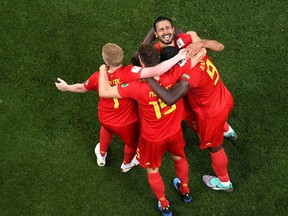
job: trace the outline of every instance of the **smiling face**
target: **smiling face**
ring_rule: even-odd
[[[156,38],[158,38],[160,42],[166,45],[174,45],[174,41],[175,33],[174,28],[171,23],[171,22],[167,20],[164,20],[157,23],[156,22],[155,34]]]

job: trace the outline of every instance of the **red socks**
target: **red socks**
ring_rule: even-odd
[[[186,159],[187,158],[182,158],[179,160],[174,160],[174,166],[177,177],[180,179],[181,184],[179,189],[182,194],[190,193],[190,190],[188,186],[188,175],[189,170],[188,163]]]
[[[148,173],[148,181],[151,188],[153,192],[157,198],[159,200],[160,200],[162,208],[169,205],[169,201],[166,199],[165,192],[165,187],[161,176],[159,172],[155,172],[157,173]]]
[[[223,182],[228,182],[230,179],[228,173],[228,159],[226,154],[224,150],[224,148],[223,148],[219,151],[214,153],[210,152],[211,157],[212,161],[212,167],[215,173],[222,183]]]
[[[107,130],[102,126],[101,125],[100,134],[100,153],[103,157],[107,151],[113,136],[113,133],[112,133]]]
[[[124,164],[127,164],[131,162],[135,155],[136,151],[136,146],[135,144],[135,148],[131,148],[130,146],[125,145],[124,148]]]

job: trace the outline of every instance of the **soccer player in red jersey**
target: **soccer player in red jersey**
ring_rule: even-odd
[[[174,46],[180,48],[182,48],[177,40],[178,35],[183,33],[182,31],[174,26],[172,21],[171,19],[167,17],[159,16],[154,22],[153,27],[148,33],[142,43],[143,44],[149,44],[156,40],[157,39],[158,40],[154,45],[157,49],[160,54],[161,49],[162,49],[168,46]],[[201,40],[195,31],[189,31],[185,33],[190,36],[192,41],[193,41],[193,44],[189,44],[187,47],[191,55],[191,57],[200,51],[200,49],[204,47],[204,48],[211,49],[215,52],[219,52],[223,50],[223,44],[220,43],[214,40],[202,41],[204,43],[194,43]],[[211,42],[213,43],[211,46]],[[198,47],[201,46],[203,47]]]
[[[95,151],[98,166],[104,166],[106,162],[106,158],[109,145],[114,134],[117,134],[124,143],[124,159],[120,168],[122,172],[127,172],[134,166],[139,164],[135,156],[139,133],[138,110],[137,103],[131,99],[116,99],[118,98],[109,99],[100,97],[98,105],[98,117],[101,124],[100,135],[100,143],[96,144]],[[109,80],[112,85],[118,85],[129,81],[156,75],[165,72],[181,59],[177,56],[174,61],[169,61],[161,65],[149,68],[144,68],[131,65],[124,66],[122,65],[123,59],[123,51],[117,44],[109,43],[102,47],[102,56],[104,61],[109,67]],[[56,87],[61,91],[80,92],[84,93],[91,90],[98,91],[98,84],[99,72],[97,71],[88,78],[86,82],[69,85],[62,79],[58,78],[59,83],[55,83]]]
[[[139,143],[137,150],[137,156],[141,166],[147,170],[149,184],[151,188],[158,200],[158,207],[163,215],[172,215],[172,213],[169,202],[166,198],[164,191],[165,187],[160,174],[159,169],[161,165],[163,156],[166,150],[170,153],[174,161],[175,170],[177,177],[173,182],[174,186],[180,193],[184,202],[190,202],[192,199],[190,195],[190,191],[188,185],[188,165],[184,150],[185,143],[182,132],[181,123],[184,117],[184,109],[182,100],[177,101],[175,104],[168,106],[160,100],[145,81],[135,81],[120,85],[111,87],[108,82],[106,65],[100,66],[99,87],[99,93],[101,97],[132,98],[138,102],[139,108],[140,123],[141,133]],[[197,54],[198,61],[189,61],[180,63],[164,74],[160,76],[159,81],[163,87],[168,88],[174,84],[177,80],[185,71],[189,71],[206,53],[201,53]],[[143,67],[155,65],[159,62],[159,57],[156,49],[151,45],[142,45],[139,50],[140,62]]]
[[[185,34],[179,29],[174,26],[172,20],[167,17],[159,16],[154,22],[153,27],[148,33],[145,38],[142,44],[147,44],[151,43],[157,39],[159,40],[154,44],[160,54],[162,49],[168,46],[172,46],[176,47],[181,48],[187,47],[191,57],[200,51],[201,48],[209,49],[215,52],[221,52],[224,48],[223,44],[217,41],[213,40],[201,40],[195,31],[189,31]],[[192,130],[195,132],[197,129],[195,126],[195,114],[189,108],[186,104],[186,98],[184,98],[184,102],[186,115],[186,120]],[[231,126],[226,122],[225,122],[223,130],[224,132],[224,137],[234,141],[237,139],[237,135]],[[185,36],[186,41],[186,45],[182,42]],[[188,45],[187,40],[191,40]],[[131,61],[137,63],[137,61]]]
[[[200,149],[209,149],[212,161],[212,168],[217,176],[204,175],[202,179],[207,186],[215,190],[221,190],[229,192],[233,191],[233,187],[228,174],[228,159],[226,154],[222,145],[223,141],[223,127],[233,106],[234,101],[230,92],[223,83],[220,77],[220,74],[207,54],[193,69],[188,72],[183,74],[179,81],[169,91],[159,85],[157,81],[153,79],[146,80],[156,93],[167,105],[174,104],[177,100],[181,98],[186,94],[189,107],[195,112],[196,116],[197,130],[200,141]],[[166,47],[172,50],[170,55],[172,55],[178,52],[177,48],[171,47]]]

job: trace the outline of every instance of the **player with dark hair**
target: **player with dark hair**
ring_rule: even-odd
[[[155,80],[153,78],[147,79],[147,81],[151,87],[162,100],[168,105],[174,104],[186,94],[187,99],[186,101],[195,114],[196,114],[197,132],[200,139],[200,149],[209,149],[212,161],[212,167],[216,175],[217,176],[204,175],[202,179],[207,186],[215,190],[221,190],[229,192],[233,191],[233,187],[228,174],[228,159],[226,154],[222,145],[223,141],[223,128],[229,114],[233,107],[233,97],[220,78],[220,74],[207,54],[192,70],[185,72],[176,84],[169,90],[164,88]],[[173,55],[178,52],[177,48],[170,47],[175,50],[169,54]]]
[[[224,45],[216,40],[203,40],[199,37],[195,31],[189,31],[185,33],[173,25],[172,19],[164,16],[159,16],[154,22],[153,27],[147,34],[145,38],[141,44],[149,44],[158,39],[158,40],[154,45],[157,49],[160,54],[162,49],[168,46],[173,46],[179,48],[183,48],[183,43],[182,39],[184,36],[186,40],[190,40],[191,42],[185,46],[188,50],[190,58],[197,53],[203,48],[209,49],[215,52],[219,52],[224,49]],[[186,114],[186,120],[192,130],[196,132],[194,114],[192,110],[187,107],[186,102],[184,102]],[[224,124],[223,133],[224,137],[234,141],[237,139],[237,135],[231,126],[227,122]],[[137,56],[137,51],[132,59],[132,63],[136,65],[139,64],[138,58],[134,58]],[[184,101],[186,100],[184,97]]]
[[[184,202],[190,202],[192,199],[190,195],[190,190],[188,186],[188,163],[185,156],[184,147],[185,143],[181,127],[181,122],[184,117],[184,111],[183,102],[180,100],[169,106],[162,102],[152,90],[146,82],[142,81],[135,81],[116,86],[110,86],[108,81],[106,64],[100,67],[99,86],[99,93],[101,97],[128,98],[133,98],[138,102],[139,108],[139,112],[141,133],[139,143],[137,150],[137,157],[141,166],[147,170],[149,184],[151,188],[158,200],[158,207],[164,216],[172,215],[170,204],[165,195],[165,186],[159,171],[162,162],[162,158],[166,150],[171,154],[174,162],[175,171],[177,176],[174,180],[174,186],[180,193]],[[203,50],[194,57],[195,59],[180,63],[174,66],[171,70],[160,76],[158,81],[163,87],[168,88],[174,84],[181,75],[199,62],[202,57],[206,54],[206,50]],[[159,62],[159,57],[156,49],[151,45],[142,45],[138,51],[140,62],[143,67],[155,65]]]

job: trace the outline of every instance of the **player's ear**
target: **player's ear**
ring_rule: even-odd
[[[139,62],[142,68],[143,67],[144,69],[145,65],[141,60],[140,54],[138,57],[139,61]]]
[[[156,31],[154,31],[154,34],[157,39],[158,37],[158,33],[157,35]]]
[[[103,60],[108,67],[110,66],[109,62],[103,57]]]

